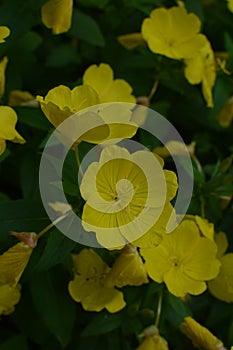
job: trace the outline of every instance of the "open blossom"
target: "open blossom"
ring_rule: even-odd
[[[76,302],[80,302],[86,311],[100,311],[105,308],[112,313],[116,312],[122,309],[126,304],[123,297],[123,293],[115,289],[111,283],[108,283],[108,275],[111,270],[98,255],[91,249],[84,249],[77,255],[73,255],[74,267],[75,275],[74,280],[70,281],[68,287],[70,295]]]
[[[7,106],[0,106],[0,155],[5,152],[6,145],[6,141],[10,140],[9,141],[23,144],[25,141],[21,135],[16,131],[15,127],[17,120],[17,115],[15,111],[11,108]]]
[[[197,225],[193,222],[185,220],[171,233],[164,235],[162,241],[158,246],[149,248],[141,248],[140,252],[145,260],[145,266],[150,277],[155,281],[159,283],[164,282],[171,293],[178,297],[182,297],[189,293],[195,295],[201,294],[207,289],[206,281],[216,277],[219,272],[220,264],[219,260],[216,257],[217,251],[217,247],[213,240],[203,237],[201,237]]]
[[[131,154],[125,148],[113,145],[103,148],[100,157],[99,162],[92,162],[84,174],[81,184],[80,189],[82,197],[87,201],[83,208],[82,221],[83,226],[86,231],[95,231],[97,240],[100,244],[107,248],[114,248],[121,247],[130,242],[134,242],[152,228],[161,215],[165,206],[169,204],[166,197],[168,193],[174,197],[177,187],[177,183],[173,183],[173,173],[163,171],[161,164],[153,154],[147,151],[138,151]],[[172,177],[171,186],[171,190],[169,178]]]
[[[45,97],[37,96],[37,101],[39,101],[42,111],[51,123],[56,127],[72,115],[85,109],[106,102],[126,102],[133,103],[137,101],[132,94],[132,88],[124,79],[113,79],[113,72],[110,66],[106,64],[100,64],[100,66],[92,65],[85,72],[83,78],[83,85],[77,86],[71,90],[66,86],[60,85],[50,90]],[[132,119],[132,105],[126,106],[120,103],[113,105],[109,103],[100,107],[91,109],[83,118],[83,124],[92,126],[96,121],[100,126],[87,132],[81,136],[79,142],[84,141],[92,143],[98,143],[109,139],[120,138],[130,138],[134,136],[139,126]],[[86,119],[88,116],[93,119]]]
[[[182,7],[173,7],[168,9],[163,8],[159,8],[152,11],[149,18],[147,18],[143,21],[142,28],[142,33],[143,39],[147,42],[150,49],[153,53],[161,54],[174,59],[183,59],[192,57],[205,45],[205,37],[199,33],[201,27],[201,23],[198,17],[192,13],[188,13],[186,9]]]

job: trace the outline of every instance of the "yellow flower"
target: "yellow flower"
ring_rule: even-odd
[[[145,41],[144,41],[141,33],[131,33],[129,34],[121,35],[117,37],[117,39],[121,45],[128,49],[133,49],[139,46],[143,46],[145,45]]]
[[[91,249],[84,249],[77,255],[73,255],[75,274],[74,280],[70,281],[68,287],[71,297],[77,302],[81,302],[83,307],[87,311],[100,311],[105,308],[112,313],[119,311],[124,308],[126,304],[123,298],[123,293],[117,290],[106,282],[107,277],[110,271],[110,269],[96,253]]]
[[[81,110],[99,103],[98,97],[95,91],[91,87],[87,86],[78,86],[71,90],[67,86],[60,85],[50,90],[44,98],[41,96],[37,96],[37,100],[40,102],[41,108],[43,112],[51,123],[56,127],[60,125],[64,120],[68,118],[72,115]],[[109,136],[109,127],[106,125],[102,125],[93,131],[91,130],[82,135],[79,141],[85,141],[93,143],[97,143],[105,139]],[[103,118],[96,114],[95,113],[95,118],[103,122]],[[83,121],[86,123],[92,121],[87,119]],[[94,118],[94,113],[92,113],[91,118]]]
[[[221,126],[221,127],[225,128],[230,126],[232,122],[233,118],[233,97],[231,97],[228,101],[226,105],[223,107],[219,113],[216,118]]]
[[[150,327],[146,328],[140,336],[141,337],[146,337],[137,349],[138,350],[169,350],[167,341],[164,338],[160,336],[158,331],[156,327],[154,326],[148,326]]]
[[[191,339],[194,346],[198,348],[201,348],[205,350],[226,350],[224,347],[223,343],[206,328],[201,325],[191,317],[185,317],[183,322],[180,326],[181,331],[190,339]]]
[[[205,38],[205,45],[201,48],[197,54],[192,57],[185,60],[186,67],[184,72],[187,79],[191,84],[197,84],[202,83],[202,91],[208,107],[213,107],[212,89],[215,83],[216,77],[216,65],[215,60],[214,53],[209,42],[207,38]]]
[[[10,29],[8,27],[4,26],[0,26],[0,43],[6,42],[5,41],[4,39],[10,35]]]
[[[14,142],[23,144],[25,141],[19,133],[15,130],[15,126],[17,121],[17,115],[15,111],[11,108],[7,106],[0,106],[0,154],[1,154],[5,151],[6,145],[5,141],[8,140]]]
[[[138,286],[148,282],[147,274],[145,270],[143,262],[135,247],[127,245],[122,251],[120,255],[116,260],[113,265],[108,277],[108,282],[110,282],[117,287],[122,287],[128,285],[134,286]]]
[[[176,296],[183,297],[188,293],[195,295],[200,294],[206,290],[206,285],[205,281],[212,279],[218,274],[220,265],[219,261],[216,259],[217,247],[214,242],[204,237],[200,236],[199,230],[194,222],[185,220],[171,233],[164,235],[162,241],[157,247],[149,248],[141,248],[140,252],[145,260],[145,266],[150,277],[158,283],[165,282],[169,291]]]
[[[12,313],[14,310],[14,306],[19,302],[20,298],[20,287],[18,283],[21,276],[28,262],[34,247],[35,247],[35,237],[32,245],[22,242],[18,243],[9,249],[0,256],[0,315],[2,314],[6,315]],[[22,237],[24,238],[28,237],[29,233],[25,233]],[[23,234],[15,234],[19,236]]]
[[[8,59],[5,55],[5,58],[4,56],[0,63],[0,95],[3,95],[5,90],[5,72],[8,61]]]
[[[96,232],[96,236],[99,243],[106,248],[116,248],[124,246],[127,242],[133,242],[144,234],[153,226],[160,215],[166,202],[166,194],[173,196],[177,188],[177,184],[172,183],[171,188],[166,183],[166,179],[169,175],[162,168],[161,164],[153,154],[147,151],[138,151],[131,154],[124,148],[114,145],[105,147],[100,156],[99,162],[95,162],[90,165],[84,175],[81,184],[80,189],[82,197],[87,201],[83,209],[82,220],[83,226],[86,231],[92,231]]]
[[[132,94],[132,88],[125,80],[121,79],[114,79],[113,72],[112,68],[107,64],[101,63],[99,66],[95,65],[90,66],[85,72],[83,76],[83,84],[89,86],[95,90],[99,98],[99,103],[114,102],[121,102],[136,103],[136,98]]]
[[[227,251],[228,243],[225,233],[221,232],[221,233],[216,234],[216,241],[218,248],[218,253],[221,264],[220,272],[216,278],[208,282],[208,288],[212,295],[217,298],[223,301],[228,302],[233,302],[233,273],[232,269],[233,263],[233,253],[223,254]]]
[[[228,9],[232,12],[233,12],[233,0],[227,0],[228,4],[227,2]]]
[[[162,8],[156,9],[151,12],[150,17],[144,20],[142,26],[142,35],[145,41],[147,41],[150,50],[155,53],[164,55],[170,58],[179,59],[189,58],[193,56],[201,49],[205,42],[203,34],[199,34],[201,23],[198,17],[192,13],[191,14],[187,13],[186,9],[181,7],[173,7],[168,9]]]
[[[53,34],[60,34],[68,31],[71,25],[72,14],[73,4],[73,0],[50,0],[44,4],[41,9],[41,15],[43,24],[48,28],[51,29]]]

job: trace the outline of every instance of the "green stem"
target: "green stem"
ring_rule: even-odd
[[[155,324],[155,325],[157,329],[159,324],[161,313],[162,308],[163,294],[163,289],[160,293],[158,301],[157,312]]]
[[[79,155],[78,146],[76,146],[75,149],[75,156],[78,168],[81,174],[81,176],[83,176],[83,172],[81,166],[80,158]]]
[[[40,231],[37,235],[37,239],[38,239],[51,229],[58,223],[67,217],[69,212],[68,212],[62,216],[59,217],[54,221]]]

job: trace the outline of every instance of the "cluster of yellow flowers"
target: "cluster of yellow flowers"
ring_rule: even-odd
[[[183,60],[185,65],[184,72],[186,78],[190,84],[197,84],[202,83],[202,91],[208,107],[213,107],[212,89],[214,85],[216,77],[216,64],[214,54],[211,45],[206,36],[200,33],[201,23],[198,17],[192,13],[188,13],[183,5],[167,9],[163,8],[159,8],[152,11],[149,18],[144,19],[141,29],[141,33],[135,33],[121,36],[118,38],[121,44],[130,49],[142,44],[143,40],[147,43],[150,50],[157,54],[163,55],[172,59]]]
[[[233,253],[225,254],[228,244],[226,236],[223,232],[215,234],[213,225],[201,217],[187,215],[179,226],[171,233],[167,234],[166,229],[169,217],[175,222],[177,217],[171,202],[175,196],[178,186],[176,175],[173,171],[163,170],[164,162],[157,152],[138,151],[131,154],[127,149],[116,145],[108,144],[102,150],[99,161],[90,164],[83,176],[80,188],[81,195],[85,201],[82,214],[83,226],[87,232],[94,231],[99,244],[111,252],[113,245],[117,252],[117,257],[111,267],[92,249],[84,249],[78,254],[73,254],[74,279],[69,282],[68,289],[71,296],[76,302],[80,302],[86,311],[100,311],[105,308],[111,313],[118,312],[126,306],[123,292],[119,289],[125,286],[138,286],[148,283],[150,279],[158,283],[164,283],[170,293],[178,297],[201,294],[208,288],[212,295],[226,302],[233,302],[233,273],[231,269],[233,258]],[[213,106],[212,90],[216,76],[216,65],[214,53],[208,40],[200,31],[201,22],[196,15],[187,13],[186,9],[181,6],[167,9],[161,8],[152,11],[151,15],[143,21],[141,33],[130,37],[132,49],[139,42],[145,41],[152,52],[177,60],[184,60],[184,75],[191,84],[202,84],[203,95],[209,107]],[[93,64],[84,72],[82,84],[71,89],[63,84],[50,90],[45,97],[40,96],[36,97],[44,114],[55,128],[73,114],[88,107],[107,102],[123,102],[136,103],[136,99],[132,92],[132,88],[124,79],[114,79],[114,72],[108,64],[102,63],[98,66]],[[20,288],[19,281],[39,237],[34,233],[19,233],[15,236],[21,241],[0,256],[0,314],[10,314],[20,299]],[[131,113],[122,115],[122,124],[112,124],[110,114],[103,111],[100,115],[104,122],[104,127],[99,129],[97,133],[87,132],[78,140],[76,145],[83,141],[94,144],[115,138],[131,138],[136,134],[138,127],[131,119]],[[72,0],[60,1],[49,0],[42,8],[42,20],[47,27],[52,29],[54,34],[62,33],[70,27],[72,11]],[[181,329],[193,342],[194,346],[210,349],[224,349],[223,344],[211,333],[188,316],[181,325]],[[0,106],[0,155],[4,152],[7,140],[20,143],[26,142],[15,129],[17,118],[15,111],[10,106]],[[159,335],[157,328],[153,326],[143,332],[144,339],[137,350],[156,349],[164,350],[168,348],[167,341]],[[166,184],[166,195],[164,202],[157,194],[161,184],[159,178],[150,188],[147,179],[139,165],[144,169],[148,165],[148,173],[152,175],[151,165],[155,159],[159,165]],[[0,27],[0,43],[9,35],[9,30],[5,27]],[[8,58],[4,58],[0,65],[1,74],[3,77]],[[119,40],[126,46],[129,38],[122,36]],[[114,232],[114,237],[108,233],[106,229]],[[146,207],[143,219],[139,217]],[[30,94],[25,100],[34,99]],[[232,1],[229,1],[229,9],[232,9]],[[0,91],[5,91],[3,83]],[[127,127],[122,127],[127,122]]]

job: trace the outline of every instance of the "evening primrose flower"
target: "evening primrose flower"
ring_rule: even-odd
[[[83,79],[83,84],[89,86],[95,90],[97,94],[99,99],[99,103],[114,102],[121,102],[136,103],[136,98],[132,94],[132,88],[125,80],[121,79],[114,79],[114,74],[112,68],[108,64],[102,63],[98,66],[96,65],[92,65],[84,72]]]
[[[148,44],[149,47],[152,52],[166,56],[175,59],[183,59],[192,57],[205,45],[205,40],[203,35],[199,34],[201,23],[198,17],[192,13],[187,13],[186,9],[182,7],[174,7],[167,9],[163,8],[159,8],[152,11],[149,18],[146,18],[143,22],[141,31],[143,38]]]
[[[233,273],[232,269],[233,263],[233,253],[224,254],[228,247],[228,242],[225,233],[222,232],[215,235],[216,242],[218,247],[218,254],[221,265],[220,271],[217,277],[212,280],[208,282],[208,288],[211,294],[215,297],[221,300],[229,303],[233,301]]]
[[[10,29],[8,27],[4,26],[0,26],[0,43],[1,43],[5,42],[5,38],[7,38],[10,34]]]
[[[115,248],[124,246],[127,242],[133,242],[146,233],[156,222],[163,210],[166,200],[167,193],[174,193],[174,188],[167,186],[166,179],[170,175],[163,170],[161,164],[155,156],[148,151],[138,151],[130,154],[127,149],[115,145],[111,145],[104,148],[100,156],[99,162],[93,162],[84,174],[80,187],[81,195],[87,201],[83,208],[82,221],[83,226],[86,231],[95,231],[97,240],[100,244],[107,248]]]
[[[186,65],[184,73],[186,77],[190,84],[197,84],[202,83],[202,91],[208,107],[213,107],[213,103],[212,90],[215,83],[216,77],[216,64],[215,60],[214,53],[209,42],[205,36],[205,45],[201,48],[197,54],[192,57],[185,60],[185,65]]]
[[[3,95],[5,91],[5,72],[8,61],[8,58],[5,56],[0,62],[0,95]]]
[[[206,328],[201,325],[191,317],[185,317],[183,323],[181,323],[180,328],[183,333],[190,339],[195,347],[204,349],[205,350],[226,350],[222,342],[215,336]]]
[[[157,247],[149,248],[141,248],[140,252],[145,260],[145,267],[150,277],[155,281],[159,283],[165,282],[168,289],[171,293],[178,297],[183,297],[188,293],[196,295],[200,294],[205,291],[207,287],[205,281],[213,279],[219,273],[220,263],[216,258],[217,250],[217,245],[211,240],[200,236],[199,230],[194,222],[185,220],[171,233],[164,235],[162,241]]]
[[[29,241],[27,238],[27,243],[22,242],[18,243],[9,249],[0,256],[0,314],[7,315],[14,311],[14,306],[19,302],[20,298],[20,286],[18,283],[23,272],[28,262],[34,247],[35,247],[35,238],[31,246]],[[25,234],[20,238],[26,238]],[[31,238],[31,232],[30,235]]]
[[[15,126],[17,121],[17,115],[15,111],[11,108],[7,106],[0,106],[0,154],[1,154],[5,151],[6,145],[6,141],[9,140],[12,142],[21,143],[21,144],[25,143],[25,141],[21,135],[15,130]]]
[[[68,31],[71,25],[72,14],[73,6],[73,0],[49,0],[42,6],[41,11],[42,22],[47,28],[52,29],[52,33],[55,34],[60,34]]]
[[[70,281],[68,287],[71,297],[77,302],[81,302],[85,311],[100,311],[105,308],[112,313],[119,311],[124,308],[126,304],[123,298],[123,293],[115,289],[113,285],[107,283],[107,277],[111,269],[104,262],[92,249],[83,249],[79,254],[73,256],[75,275],[74,280]]]
[[[98,97],[95,91],[91,87],[87,86],[78,86],[71,90],[67,86],[61,85],[50,90],[44,98],[41,96],[37,96],[37,100],[40,104],[43,112],[46,116],[49,121],[56,127],[57,127],[65,120],[77,112],[81,111],[81,110],[99,103]],[[109,128],[107,125],[103,125],[104,123],[103,118],[98,115],[93,113],[91,115],[87,113],[84,123],[91,123],[91,120],[87,119],[88,116],[91,116],[91,118],[95,118],[103,124],[94,130],[94,132],[91,130],[87,132],[83,135],[81,135],[79,142],[84,141],[92,143],[97,143],[105,139],[109,136]]]

